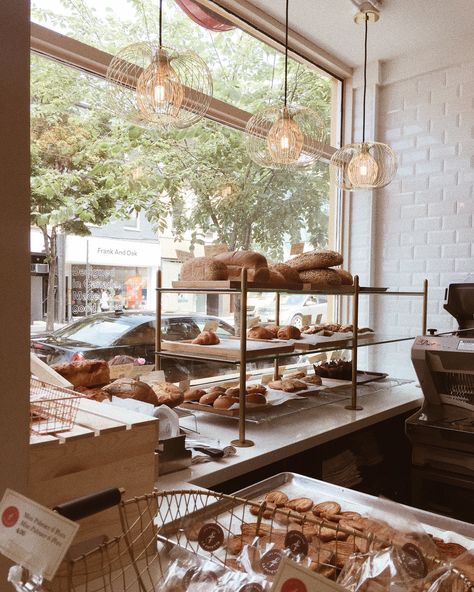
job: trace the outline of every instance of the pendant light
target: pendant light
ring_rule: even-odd
[[[312,166],[321,156],[326,136],[326,132],[324,122],[319,114],[308,108],[292,106],[288,105],[288,64],[289,0],[286,0],[285,49],[284,78],[284,99],[283,106],[274,106],[263,109],[252,116],[246,125],[247,139],[247,148],[250,158],[261,166],[274,169],[303,168]]]
[[[367,61],[368,22],[378,22],[379,14],[369,2],[355,15],[354,19],[357,24],[364,23],[365,29],[364,54],[363,112],[362,125],[362,141],[344,146],[333,154],[330,165],[332,177],[339,188],[351,191],[359,189],[374,189],[386,186],[393,180],[397,170],[397,157],[393,150],[386,144],[377,142],[367,141],[365,136],[366,120]]]
[[[206,63],[193,51],[179,52],[163,45],[162,40],[162,0],[160,0],[159,19],[159,35],[158,44],[151,42],[135,43],[124,48],[111,60],[106,77],[109,83],[109,105],[113,111],[136,123],[146,123],[162,129],[185,128],[194,124],[206,114],[209,108],[213,92],[212,78]]]

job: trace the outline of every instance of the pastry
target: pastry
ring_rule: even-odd
[[[239,400],[239,399],[234,397],[223,395],[221,395],[215,400],[213,404],[214,408],[219,409],[229,409],[232,405],[237,404],[238,404]]]
[[[203,330],[195,339],[193,339],[191,343],[201,345],[215,345],[220,343],[219,337],[212,331]]]
[[[274,514],[276,508],[275,504],[267,503],[264,510],[263,509],[262,517],[267,519],[271,518]],[[252,505],[249,508],[251,514],[255,515],[256,516],[260,515],[262,511],[262,506]]]
[[[273,338],[277,338],[278,332],[280,328],[279,326],[275,325],[266,325],[265,328],[266,330],[271,332],[273,337]]]
[[[324,362],[317,365],[313,365],[315,374],[327,378],[333,378],[345,380],[351,380],[352,376],[352,364],[350,361],[338,360],[333,360],[329,362]]]
[[[313,514],[318,515],[323,515],[339,514],[341,510],[341,506],[337,502],[331,501],[323,502],[313,506],[312,510]]]
[[[109,400],[110,398],[106,392],[100,387],[90,388],[80,386],[75,388],[75,391],[88,398],[89,399],[101,402],[105,400]]]
[[[288,373],[284,375],[284,379],[302,379],[306,376],[306,372],[302,370],[296,370],[298,371],[293,371]]]
[[[284,506],[299,513],[303,513],[307,512],[311,510],[313,506],[313,502],[311,499],[302,497],[303,498],[296,498],[288,501]]]
[[[248,281],[268,282],[270,275],[266,258],[262,255],[255,252],[242,250],[240,251],[225,252],[215,256],[214,260],[224,263],[227,267],[229,278],[235,278],[240,279],[241,275],[241,271],[243,267],[248,268]]]
[[[258,393],[251,393],[246,396],[246,404],[257,405],[266,405],[267,403],[266,397],[262,394]]]
[[[321,385],[322,383],[321,377],[317,375],[310,375],[312,376],[307,376],[303,378],[302,379],[303,382],[314,385]]]
[[[273,531],[272,526],[264,523],[253,522],[255,523],[242,523],[240,529],[242,535],[258,536],[259,537],[263,536],[268,535]]]
[[[250,328],[248,332],[248,338],[255,339],[263,339],[267,340],[275,338],[274,337],[273,332],[268,330],[267,328],[260,326],[256,326],[251,328]]]
[[[233,397],[237,397],[238,398],[240,393],[240,389],[237,385],[236,387],[231,387],[227,389],[226,390],[224,394],[227,396]]]
[[[223,394],[225,393],[227,389],[225,387],[221,386],[214,386],[210,388],[209,388],[207,392],[210,394],[212,393],[216,393]]]
[[[60,364],[56,364],[51,366],[55,371],[66,379],[75,387],[81,386],[86,387],[90,387],[104,385],[110,383],[110,371],[109,366],[105,360],[79,360]]]
[[[269,264],[270,271],[275,271],[279,273],[284,278],[285,282],[296,283],[301,283],[299,277],[298,272],[293,268],[287,264],[283,263],[277,263],[273,264]]]
[[[301,337],[301,333],[299,329],[297,327],[290,325],[288,325],[280,328],[277,334],[278,338],[281,339],[285,340],[292,339],[298,339]]]
[[[286,262],[287,265],[300,272],[306,270],[326,269],[335,266],[343,264],[343,258],[341,254],[334,251],[323,250],[321,251],[313,251],[300,254]]]
[[[110,397],[115,396],[121,398],[129,398],[152,404],[155,406],[159,404],[157,396],[153,388],[149,385],[143,382],[130,378],[120,378],[101,389]]]
[[[302,381],[298,379],[294,378],[292,379],[290,379],[295,390],[303,390],[307,389],[307,384]]]
[[[228,279],[228,272],[225,264],[213,258],[205,257],[198,257],[189,259],[183,263],[180,273],[180,281],[216,281]]]
[[[255,384],[251,385],[246,386],[246,394],[248,395],[252,394],[257,393],[264,395],[266,394],[267,390],[265,386],[260,384]]]
[[[158,383],[151,386],[155,393],[158,401],[158,405],[165,405],[169,407],[174,407],[180,404],[184,401],[184,394],[182,390],[174,384],[168,383]]]
[[[188,388],[184,393],[184,401],[199,401],[201,397],[205,395],[206,391],[202,389],[196,388]]]
[[[340,276],[342,285],[353,285],[353,277],[351,273],[341,268],[336,268],[335,270],[338,275]]]
[[[289,499],[287,495],[280,491],[276,490],[270,492],[266,494],[265,499],[266,502],[274,504],[277,507],[281,507],[285,506]]]
[[[309,270],[299,272],[300,278],[303,283],[310,283],[312,288],[321,288],[336,287],[341,285],[341,278],[333,269],[311,269]]]
[[[214,392],[209,392],[201,397],[199,400],[199,403],[205,405],[213,405],[214,401],[223,394],[219,391],[212,391]]]

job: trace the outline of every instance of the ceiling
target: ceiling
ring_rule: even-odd
[[[380,0],[381,10],[381,18],[376,24],[369,24],[369,59],[386,60],[437,44],[444,44],[447,50],[458,38],[472,34],[474,27],[474,0]],[[353,23],[353,16],[357,10],[351,0],[291,0],[289,4],[289,19],[291,28],[353,68],[363,63],[363,27]],[[252,4],[283,22],[285,11],[285,0],[248,0]]]

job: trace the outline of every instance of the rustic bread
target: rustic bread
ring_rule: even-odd
[[[206,391],[202,389],[196,388],[188,388],[184,393],[184,401],[199,401],[201,397],[205,395]]]
[[[110,398],[106,392],[100,387],[89,388],[80,386],[74,390],[89,399],[101,402],[105,400],[109,400]]]
[[[131,378],[120,378],[102,388],[110,397],[114,396],[122,398],[129,398],[155,405],[157,405],[157,397],[152,387],[145,383]]]
[[[180,279],[183,281],[215,281],[228,279],[228,272],[225,264],[213,258],[205,257],[198,257],[196,258],[192,258],[184,262],[181,268],[180,275]]]
[[[110,383],[110,370],[106,361],[102,360],[81,360],[79,361],[69,362],[61,364],[56,364],[51,367],[67,380],[75,387],[81,386],[86,387],[93,387]]]
[[[174,407],[180,404],[184,401],[184,394],[182,390],[174,384],[168,383],[158,383],[154,384],[152,388],[158,401],[158,405],[165,405],[169,407]]]
[[[215,256],[213,260],[223,262],[227,267],[229,278],[240,278],[241,271],[244,267],[248,269],[248,277],[249,281],[258,281],[264,282],[268,281],[270,276],[266,258],[261,254],[251,251],[234,251],[221,253]]]
[[[279,273],[283,277],[286,282],[297,283],[302,283],[296,270],[287,264],[283,263],[273,263],[275,264],[269,264],[270,273],[273,271]]]
[[[274,338],[274,334],[273,331],[267,329],[266,327],[256,326],[249,329],[248,333],[248,337],[252,339],[263,339],[268,340]]]
[[[298,272],[303,283],[310,283],[313,288],[324,288],[341,286],[342,281],[340,275],[335,270],[329,269],[311,269]]]
[[[354,279],[353,281],[353,277],[351,273],[341,268],[337,268],[333,270],[340,276],[342,285],[353,285]]]
[[[341,254],[334,251],[323,250],[321,251],[314,251],[303,253],[287,261],[286,264],[297,271],[311,270],[316,269],[324,269],[343,264],[343,258]]]
[[[280,328],[277,335],[279,339],[287,340],[290,339],[298,339],[301,337],[301,333],[299,329],[297,327],[290,325],[288,325]]]

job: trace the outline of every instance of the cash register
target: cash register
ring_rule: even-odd
[[[457,321],[459,328],[450,333],[438,333],[434,330],[429,331],[429,335],[417,337],[412,348],[412,360],[424,397],[423,408],[406,421],[406,433],[412,444],[412,504],[463,520],[474,521],[474,412],[474,283],[451,284],[447,291],[444,307]]]

